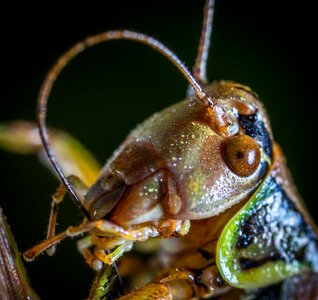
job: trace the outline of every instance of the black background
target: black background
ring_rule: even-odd
[[[217,2],[208,72],[210,80],[219,79],[231,79],[251,86],[261,97],[269,113],[276,141],[282,146],[297,186],[313,216],[317,219],[318,215],[314,208],[314,182],[315,158],[313,142],[315,138],[315,111],[312,107],[315,99],[311,70],[314,61],[312,41],[315,37],[313,25],[314,21],[310,13],[314,9],[301,3],[296,6],[270,1],[233,1],[221,0]],[[8,19],[1,18],[1,68],[2,72],[0,122],[16,119],[34,120],[37,94],[46,72],[58,56],[74,43],[88,35],[108,29],[134,29],[154,36],[176,52],[189,67],[194,61],[201,26],[203,1],[136,1],[100,4],[91,1],[83,6],[77,3],[70,9],[56,2],[34,7],[27,4],[20,6],[16,3],[2,10]],[[187,83],[171,64],[154,52],[141,45],[128,42],[113,42],[92,49],[78,57],[61,75],[50,97],[48,123],[71,132],[76,137],[103,163],[131,129],[152,113],[184,98]],[[49,210],[50,197],[58,184],[47,169],[39,164],[36,157],[21,156],[0,151],[1,195],[0,204],[8,218],[20,250],[24,250],[44,238]],[[69,298],[82,299],[87,295],[93,272],[87,267],[78,253],[74,241],[68,240],[59,246],[57,254],[53,257],[42,256],[31,264],[26,264],[33,285],[43,299]],[[81,220],[81,215],[68,200],[62,205],[59,223],[60,230]]]

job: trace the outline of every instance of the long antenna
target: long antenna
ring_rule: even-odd
[[[210,45],[212,30],[213,18],[214,14],[214,10],[215,0],[207,0],[204,9],[204,14],[202,27],[197,56],[193,68],[193,75],[196,80],[201,84],[208,84],[207,73],[207,63]]]
[[[215,106],[215,102],[205,93],[200,85],[181,61],[173,52],[157,40],[147,35],[132,31],[120,30],[116,31],[107,31],[103,33],[87,37],[87,38],[79,42],[72,47],[59,58],[48,73],[41,87],[38,100],[37,115],[40,135],[44,148],[51,163],[56,172],[68,191],[75,204],[79,207],[89,221],[91,218],[88,212],[81,202],[78,196],[67,179],[56,159],[54,154],[50,146],[46,125],[47,102],[53,85],[59,74],[72,59],[87,48],[100,43],[112,40],[130,40],[146,44],[166,57],[176,66],[193,88],[201,101],[207,106],[212,108]]]

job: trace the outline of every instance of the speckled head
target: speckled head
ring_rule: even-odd
[[[226,112],[230,112],[237,120],[239,127],[236,134],[225,137],[216,130],[209,109],[196,96],[192,96],[152,116],[134,129],[109,161],[101,173],[100,178],[87,195],[84,203],[94,220],[103,217],[117,206],[113,214],[115,220],[120,223],[141,221],[147,222],[149,217],[136,218],[153,210],[153,214],[149,218],[159,218],[166,215],[184,219],[200,219],[217,215],[245,198],[256,189],[265,174],[272,157],[272,137],[267,116],[256,94],[247,87],[233,82],[219,81],[208,86],[204,91]],[[135,213],[126,213],[126,217],[118,215],[124,211],[134,211],[135,206]]]

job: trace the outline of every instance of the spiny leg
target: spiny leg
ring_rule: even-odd
[[[60,242],[67,237],[75,237],[83,234],[92,231],[105,235],[108,235],[116,237],[121,237],[129,241],[144,241],[150,238],[159,237],[173,237],[179,235],[183,235],[187,233],[190,227],[190,223],[189,220],[163,220],[154,225],[140,225],[140,227],[135,229],[127,229],[105,220],[98,220],[96,221],[91,221],[72,227],[72,226],[63,232],[55,236],[48,240],[46,240],[26,251],[23,256],[28,261],[32,261],[37,256],[44,251]]]
[[[95,270],[97,265],[99,271],[100,262],[111,265],[126,252],[128,252],[132,249],[134,241],[144,241],[152,237],[157,237],[166,238],[178,236],[187,234],[190,228],[190,222],[187,220],[178,220],[168,219],[166,220],[159,221],[150,226],[141,226],[140,228],[134,229],[129,231],[128,235],[120,237],[106,238],[99,238],[95,237],[91,238],[96,240],[93,242],[96,246],[94,253],[97,259],[92,262],[92,266]],[[109,251],[116,247],[117,247],[114,251]]]
[[[54,237],[55,235],[56,224],[58,211],[58,207],[59,203],[61,203],[64,198],[66,192],[65,185],[61,184],[54,195],[52,197],[51,207],[49,220],[46,238],[48,240]],[[56,245],[54,245],[46,251],[49,256],[51,256],[55,254],[56,250]]]
[[[48,240],[54,237],[55,235],[56,224],[59,204],[63,201],[66,191],[66,187],[62,184],[61,184],[52,198],[50,215],[47,233],[46,239]],[[77,192],[77,193],[81,198],[85,195],[87,191],[87,187],[86,186],[82,181],[81,179],[73,175],[67,177],[69,181]],[[48,255],[52,256],[53,255],[55,254],[56,249],[56,245],[54,245],[46,251]]]
[[[123,237],[127,239],[134,240],[146,239],[150,237],[158,236],[158,232],[156,230],[153,226],[148,226],[141,228],[137,230],[130,231],[123,228],[115,224],[105,220],[99,220],[97,221],[92,221],[81,224],[77,226],[72,226],[63,232],[55,236],[36,245],[28,250],[23,254],[24,258],[28,261],[32,261],[33,259],[44,251],[60,242],[67,237],[75,237],[81,235],[90,231],[94,229],[104,234],[106,234]]]
[[[141,227],[136,229],[130,230],[127,235],[122,235],[120,239],[120,237],[109,238],[103,239],[99,239],[95,242],[96,248],[94,252],[97,259],[105,264],[111,265],[126,252],[129,252],[133,246],[133,242],[138,241],[143,241],[147,240],[152,237],[158,237],[165,238],[174,237],[187,234],[190,228],[190,224],[189,220],[178,220],[168,219],[156,222],[152,225],[145,226],[141,225]],[[113,249],[115,246],[119,246],[116,249],[110,252],[109,250]],[[96,265],[97,263],[95,260],[94,262]]]
[[[23,253],[23,256],[26,261],[33,261],[35,257],[36,257],[40,254],[53,246],[54,246],[63,240],[68,237],[72,237],[80,235],[85,233],[96,227],[96,223],[101,222],[99,221],[94,221],[92,222],[87,223],[74,227],[70,227],[66,230],[62,232],[47,240],[45,240],[31,248]],[[72,233],[70,234],[69,230],[72,230]]]

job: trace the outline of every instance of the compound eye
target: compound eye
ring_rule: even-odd
[[[261,158],[261,152],[259,146],[254,139],[247,135],[240,135],[233,137],[228,138],[223,142],[222,149],[222,154],[225,161],[228,166],[233,172],[242,177],[247,177],[253,174],[259,166]]]

